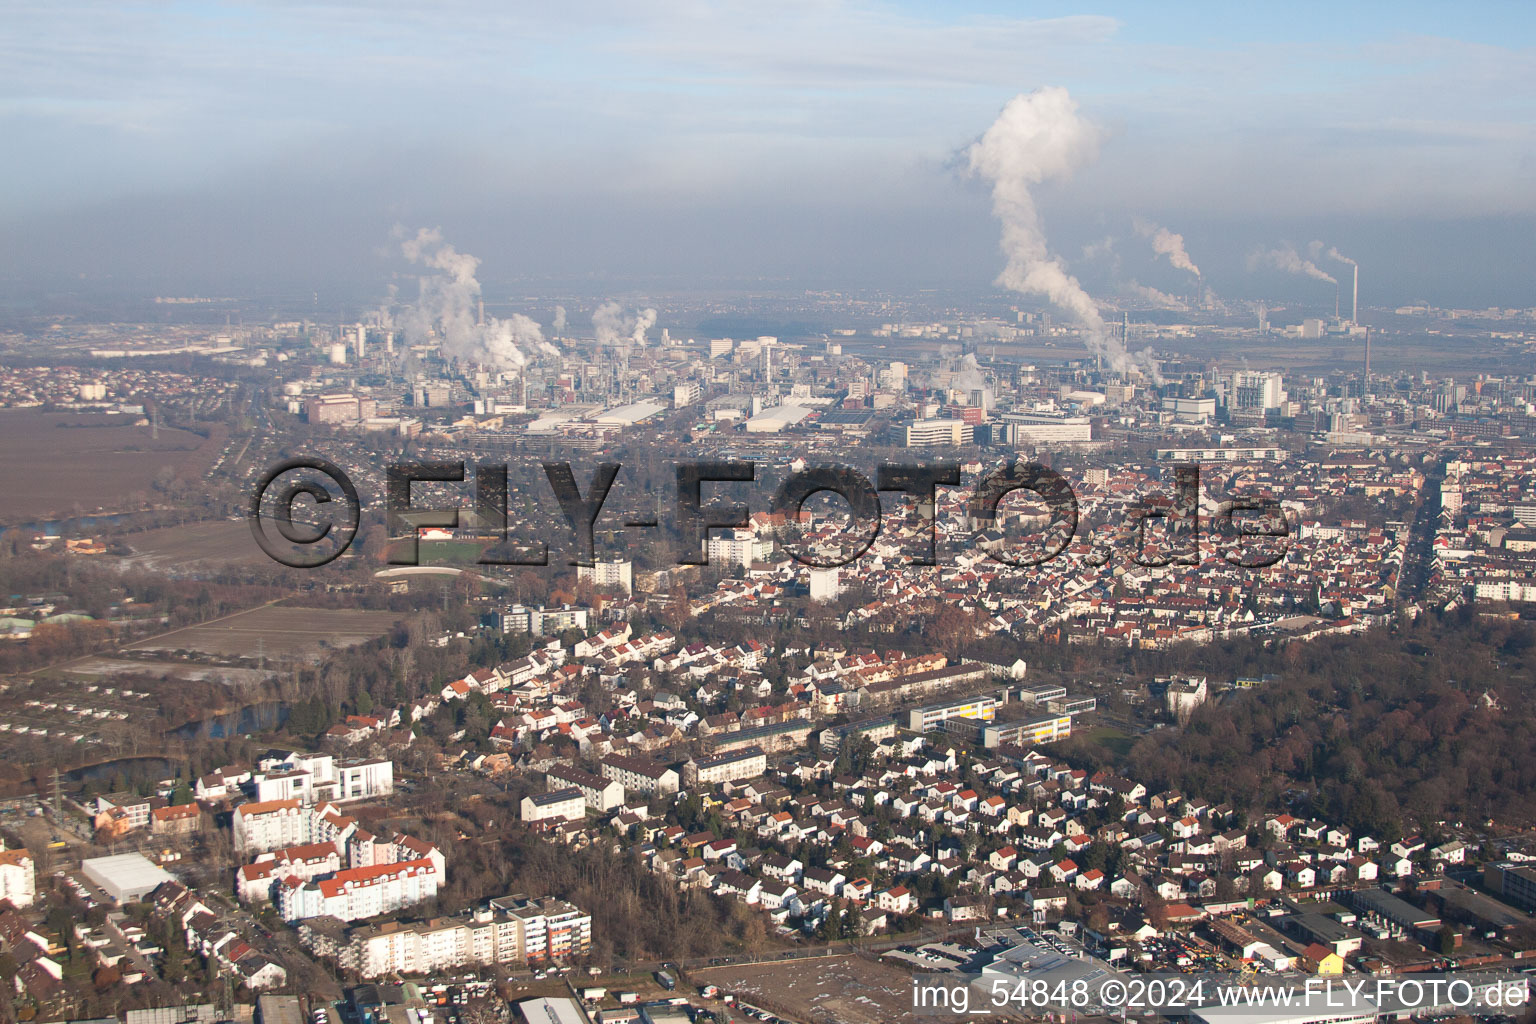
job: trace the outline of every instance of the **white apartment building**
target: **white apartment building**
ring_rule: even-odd
[[[575,608],[568,605],[558,608],[528,607],[515,603],[500,615],[500,627],[503,633],[525,633],[534,636],[557,635],[569,629],[576,629],[586,632],[590,627],[590,610],[585,608]]]
[[[34,861],[29,851],[24,848],[6,851],[0,843],[0,899],[8,900],[18,908],[30,906],[36,899],[36,891]]]
[[[276,902],[280,917],[289,922],[312,917],[329,916],[345,921],[367,918],[392,912],[436,897],[442,878],[436,864],[429,860],[418,860],[348,869],[325,879],[305,881],[295,878],[282,879],[276,886]]]
[[[526,822],[534,822],[558,819],[583,819],[587,805],[585,797],[579,788],[568,787],[523,797],[520,806],[520,818]]]
[[[577,581],[589,583],[600,589],[618,589],[628,596],[633,593],[633,564],[631,560],[623,559],[596,560],[591,566],[577,566]]]
[[[386,759],[371,758],[341,761],[337,766],[335,792],[328,799],[339,801],[371,799],[393,794],[393,762]]]
[[[300,845],[310,841],[310,814],[297,798],[246,803],[235,808],[232,823],[233,840],[236,851],[245,854],[265,852]]]
[[[303,837],[300,843],[261,851],[252,863],[240,867],[236,877],[236,894],[243,903],[271,899],[279,884],[290,879],[306,882],[329,879],[349,870],[422,862],[429,863],[439,878],[447,877],[445,855],[433,844],[404,834],[377,835],[359,828],[356,819],[340,815],[332,805],[298,809],[301,826],[295,822],[293,801],[245,815],[240,813],[253,804],[237,808],[236,824],[241,824],[245,841],[251,842],[300,831]]]
[[[281,757],[271,757],[262,760],[252,778],[255,800],[261,803],[296,799],[305,804],[370,799],[390,795],[393,791],[393,763],[385,759],[369,758],[336,760],[331,754],[291,752]]]
[[[706,552],[709,565],[739,566],[747,569],[755,562],[765,561],[772,553],[772,541],[766,538],[759,538],[752,530],[730,530],[711,534],[708,540]]]
[[[647,758],[610,755],[600,762],[602,775],[619,783],[625,791],[648,796],[666,796],[677,792],[680,787],[680,780],[677,770]]]
[[[827,602],[835,599],[841,592],[840,574],[838,567],[812,567],[809,571],[809,595],[812,601]]]
[[[533,901],[508,896],[466,915],[410,924],[395,922],[352,929],[340,954],[341,966],[358,971],[365,979],[394,974],[423,973],[472,966],[545,962],[552,958],[566,960],[585,955],[591,948],[591,917],[570,904],[550,899]],[[558,952],[551,954],[551,936]]]
[[[686,787],[710,786],[724,782],[757,777],[766,772],[767,760],[765,752],[758,746],[749,746],[739,750],[691,759],[684,765],[683,782]]]
[[[540,900],[528,900],[517,896],[491,900],[490,908],[503,914],[513,926],[521,951],[521,959],[531,963],[549,960],[565,960],[584,955],[591,949],[591,917],[571,903],[551,897]]]
[[[341,870],[344,862],[342,852],[334,842],[320,842],[286,848],[261,854],[254,862],[241,866],[236,875],[236,896],[243,903],[262,902],[271,899],[274,882],[280,878],[294,877],[302,881],[335,874]]]
[[[546,786],[551,791],[574,788],[581,792],[587,808],[600,813],[606,813],[620,807],[624,801],[624,788],[621,783],[603,776],[599,776],[570,765],[555,765],[546,770]]]

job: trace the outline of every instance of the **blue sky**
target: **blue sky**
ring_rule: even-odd
[[[1155,266],[1095,269],[1079,253],[1102,235],[1130,238],[1128,218],[1140,214],[1183,231],[1214,285],[1235,294],[1294,289],[1298,283],[1253,278],[1241,257],[1256,245],[1321,239],[1373,259],[1375,279],[1402,297],[1441,287],[1431,300],[1536,304],[1529,292],[1530,226],[1536,214],[1536,64],[1530,4],[1438,5],[1031,4],[589,2],[563,5],[343,3],[11,3],[0,31],[0,232],[0,273],[171,278],[238,289],[317,278],[361,285],[387,271],[383,252],[393,223],[435,224],[484,261],[486,280],[594,277],[682,289],[706,275],[847,284],[987,281],[998,260],[983,187],[956,174],[953,154],[981,133],[1012,94],[1062,84],[1107,134],[1096,164],[1039,198],[1054,247],[1085,276],[1139,273],[1149,285],[1171,286]]]

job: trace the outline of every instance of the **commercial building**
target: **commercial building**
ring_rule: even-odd
[[[1010,442],[1018,444],[1040,445],[1088,442],[1092,439],[1090,420],[1086,417],[1036,413],[1012,413],[1003,415],[1002,420],[1011,430]]]
[[[905,446],[909,448],[924,447],[957,446],[972,443],[974,432],[974,428],[958,418],[919,420],[907,426],[905,433]]]
[[[673,395],[673,407],[679,409],[689,406],[698,402],[701,396],[701,390],[699,384],[695,382],[683,382],[674,386]]]
[[[81,865],[82,872],[87,879],[101,888],[115,903],[135,902],[165,882],[174,881],[174,877],[139,854],[128,853],[111,856],[85,859]]]
[[[749,746],[745,748],[691,759],[683,766],[683,785],[691,789],[700,786],[711,786],[719,783],[757,777],[767,771],[767,755],[761,748]]]
[[[1536,867],[1519,863],[1501,862],[1488,864],[1484,870],[1484,886],[1491,892],[1517,908],[1529,912],[1536,911]]]
[[[1072,730],[1072,719],[1070,715],[1052,715],[1015,721],[985,723],[978,731],[978,739],[983,747],[994,748],[1002,744],[1028,745],[1053,742],[1070,737]],[[957,721],[946,722],[946,730]]]
[[[971,1005],[988,1005],[979,1002],[1001,987],[1010,992],[1026,984],[1032,991],[1039,991],[1047,1001],[1056,993],[1086,993],[1086,1003],[1096,1003],[1099,989],[1106,981],[1125,978],[1106,963],[1086,954],[1038,945],[1020,930],[1000,933],[996,938],[1006,947],[981,968],[980,974],[972,980]],[[1044,1016],[1048,1009],[1081,1012],[1082,1006],[1070,1003],[1070,996],[1063,995],[1061,1005],[1031,1005],[1028,1013]]]
[[[1318,945],[1341,958],[1358,951],[1363,947],[1364,936],[1346,923],[1355,921],[1354,915],[1345,913],[1331,914],[1313,910],[1284,916],[1277,919],[1280,930],[1305,943]]]
[[[1353,993],[1337,985],[1337,991],[1311,991],[1299,986],[1291,987],[1277,984],[1250,1005],[1232,1006],[1206,1006],[1190,1011],[1189,1020],[1194,1024],[1373,1024],[1378,1018],[1378,1008],[1362,994]]]
[[[1348,901],[1358,913],[1362,921],[1385,928],[1390,932],[1425,938],[1441,925],[1441,919],[1437,914],[1419,909],[1406,901],[1381,889],[1361,889],[1348,894]]]
[[[565,998],[539,998],[521,1001],[517,1005],[519,1012],[528,1024],[586,1024],[585,1019],[574,1000]]]
[[[990,721],[995,717],[997,710],[1005,701],[1005,694],[998,692],[966,697],[923,706],[907,711],[907,729],[916,732],[923,732],[942,727],[947,720],[954,718]]]
[[[1269,371],[1240,370],[1234,373],[1231,382],[1232,390],[1228,401],[1229,407],[1235,410],[1248,410],[1263,412],[1278,409],[1287,400],[1281,373]]]
[[[377,403],[374,399],[350,393],[331,393],[307,398],[304,405],[306,419],[312,424],[349,424],[377,416]]]
[[[1067,692],[1064,686],[1057,684],[1039,683],[1041,684],[1029,684],[1018,687],[1015,691],[1020,702],[1029,704],[1048,705],[1050,701],[1066,697]]]
[[[787,404],[769,408],[745,421],[745,430],[749,433],[776,433],[802,422],[811,414],[812,410],[805,407]]]
[[[1171,413],[1176,422],[1187,424],[1205,425],[1215,421],[1216,403],[1215,398],[1199,398],[1165,397],[1162,401],[1162,410],[1166,413]]]
[[[610,409],[593,417],[593,423],[605,426],[630,427],[667,412],[667,407],[657,401],[643,401]]]
[[[1096,697],[1077,697],[1062,695],[1046,701],[1046,706],[1048,710],[1058,715],[1074,715],[1086,713],[1096,709]]]

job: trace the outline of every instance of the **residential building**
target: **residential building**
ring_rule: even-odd
[[[683,783],[688,789],[742,779],[753,778],[763,774],[767,768],[767,755],[760,747],[750,746],[745,748],[691,759],[684,765]]]
[[[618,782],[626,792],[648,796],[666,796],[677,792],[680,786],[679,773],[674,769],[648,758],[619,755],[610,755],[600,761],[602,777]]]
[[[581,789],[572,786],[523,797],[520,806],[521,821],[534,822],[551,820],[580,819],[585,816],[587,801]]]

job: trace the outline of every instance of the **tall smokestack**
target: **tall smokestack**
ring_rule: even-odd
[[[1352,317],[1352,323],[1358,324],[1358,263],[1354,265],[1353,284]]]
[[[1371,345],[1369,328],[1365,333],[1364,374],[1364,384],[1361,395],[1368,394],[1370,386],[1370,365]]]

